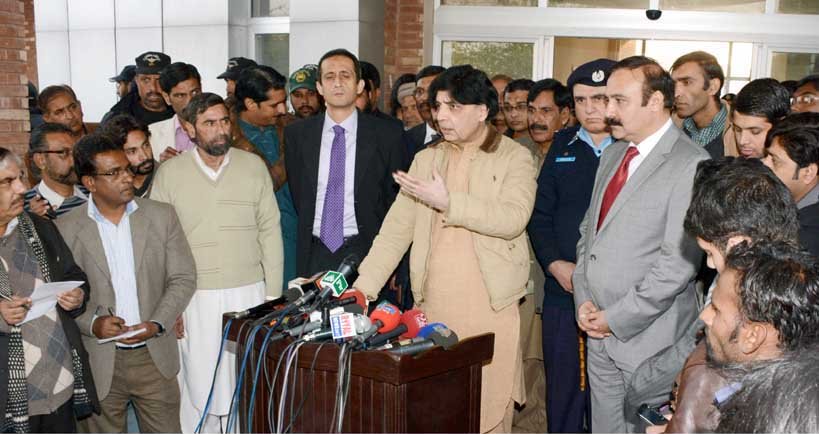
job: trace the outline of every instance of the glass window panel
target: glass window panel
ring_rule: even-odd
[[[534,53],[534,43],[506,42],[462,41],[443,41],[442,46],[442,62],[444,67],[463,64],[470,64],[477,68],[482,70],[490,77],[496,74],[506,74],[514,78],[532,78]]]
[[[819,14],[819,1],[815,0],[779,0],[777,11],[781,13],[794,14]]]
[[[729,51],[729,42],[687,41],[651,40],[645,40],[645,55],[654,59],[666,69],[670,69],[676,59],[685,54],[695,51],[704,51],[714,55],[724,71],[728,71]]]
[[[255,40],[256,60],[259,64],[268,65],[286,77],[289,75],[289,34],[255,34]]]
[[[553,77],[565,84],[572,70],[585,63],[600,58],[606,58],[618,60],[635,55],[641,55],[643,51],[643,40],[635,40],[592,38],[555,37]]]
[[[726,88],[724,88],[722,94],[731,93],[736,94],[750,81],[746,80],[728,80]]]
[[[745,13],[765,13],[765,0],[660,0],[660,8],[663,10],[678,10],[701,11],[738,12]]]
[[[610,8],[633,9],[647,9],[649,6],[649,0],[548,0],[548,7],[566,7],[589,8]]]
[[[749,43],[733,43],[731,54],[730,72],[728,75],[732,77],[750,77],[751,73],[752,53],[753,44]]]
[[[530,7],[538,7],[538,0],[441,0],[441,5],[464,6],[507,6]]]
[[[780,81],[791,80],[799,80],[808,75],[819,73],[819,53],[801,53],[779,52],[772,52],[772,62],[771,77]]]
[[[251,0],[251,17],[285,17],[289,16],[289,0]]]

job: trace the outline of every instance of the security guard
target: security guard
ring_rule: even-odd
[[[606,99],[605,88],[610,71],[615,62],[608,59],[598,59],[580,66],[572,72],[567,83],[572,93],[576,116],[581,125],[561,130],[556,134],[539,176],[536,200],[528,231],[536,256],[546,275],[542,313],[542,340],[546,380],[546,401],[548,432],[590,432],[590,397],[585,368],[585,337],[576,325],[571,280],[576,260],[575,249],[580,236],[579,227],[590,201],[600,157],[604,149],[614,141],[607,131],[605,120]]]
[[[102,119],[101,124],[105,124],[110,119],[118,114],[129,114],[146,125],[165,120],[175,116],[172,108],[166,104],[162,96],[159,81],[159,74],[163,68],[171,63],[171,58],[165,53],[150,51],[141,54],[135,58],[136,67],[134,80],[137,87],[137,92],[128,93],[114,105]]]
[[[236,83],[241,72],[250,67],[257,66],[256,62],[250,59],[242,57],[229,58],[225,71],[216,77],[219,79],[224,79],[226,83],[226,93],[227,97],[232,97],[234,94]]]

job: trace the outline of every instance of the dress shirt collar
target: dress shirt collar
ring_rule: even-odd
[[[100,223],[108,222],[111,223],[107,218],[103,216],[96,206],[92,196],[90,194],[87,202],[88,206],[87,213],[88,217],[97,222]],[[132,200],[127,203],[125,212],[124,216],[128,217],[139,208],[135,200]]]
[[[193,151],[195,161],[202,171],[211,179],[215,181],[220,175],[223,171],[228,165],[230,161],[230,155],[232,151],[232,148],[228,149],[228,151],[225,155],[222,163],[219,168],[215,171],[206,164],[202,159],[199,153],[198,149],[194,148]]]
[[[357,130],[358,116],[358,110],[354,110],[348,117],[341,122],[337,123],[330,117],[328,112],[325,110],[324,127],[325,132],[334,133],[333,127],[336,125],[340,125],[345,130],[345,134],[355,134]]]
[[[603,150],[615,141],[611,135],[610,135],[603,139],[599,145],[595,145],[590,133],[581,126],[577,133],[577,137],[588,144],[599,156]]]
[[[664,134],[671,128],[672,122],[670,117],[659,129],[644,139],[641,143],[637,144],[631,142],[628,146],[636,146],[641,156],[647,156],[655,147]]]
[[[37,189],[42,197],[46,199],[55,209],[60,207],[66,198],[61,195],[52,189],[42,180],[37,184]],[[73,195],[87,200],[86,194],[75,184]]]
[[[7,224],[5,232],[2,237],[4,238],[8,236],[15,230],[18,225],[19,221],[18,217],[16,217],[13,219]]]
[[[814,204],[819,203],[819,185],[817,185],[808,192],[797,204],[797,208],[801,209]]]

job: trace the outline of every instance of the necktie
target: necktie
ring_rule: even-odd
[[[334,134],[330,157],[329,172],[324,200],[322,218],[320,230],[320,239],[331,252],[335,253],[343,245],[344,201],[345,167],[346,153],[345,129],[339,125],[333,126]]]
[[[601,208],[597,226],[598,231],[617,196],[626,182],[628,177],[628,170],[631,160],[639,154],[638,149],[634,146],[630,146],[627,151],[621,163],[606,189],[602,201]]]

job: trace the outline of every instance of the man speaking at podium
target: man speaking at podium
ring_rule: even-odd
[[[231,120],[222,98],[212,93],[203,93],[193,97],[183,112],[186,130],[196,145],[195,149],[165,162],[159,169],[155,179],[151,198],[174,205],[194,256],[197,274],[197,290],[183,316],[185,335],[180,341],[181,424],[183,432],[192,432],[202,418],[201,432],[220,432],[221,419],[227,415],[235,380],[235,354],[226,352],[215,383],[213,400],[206,412],[206,403],[219,351],[222,331],[221,317],[224,312],[244,310],[264,302],[264,296],[280,296],[282,287],[283,259],[279,212],[271,179],[264,162],[256,155],[231,147]]]
[[[490,332],[496,334],[493,361],[482,369],[480,432],[511,432],[514,401],[523,403],[518,301],[524,296],[529,274],[529,249],[524,231],[533,209],[536,189],[534,160],[526,148],[497,132],[489,123],[498,111],[498,97],[486,74],[468,65],[451,67],[437,77],[429,87],[429,102],[444,140],[418,152],[408,173],[396,172],[394,176],[402,191],[389,211],[368,255],[359,268],[360,275],[354,285],[373,300],[412,242],[410,261],[412,289],[415,301],[425,313],[430,322],[442,322],[464,337]]]

